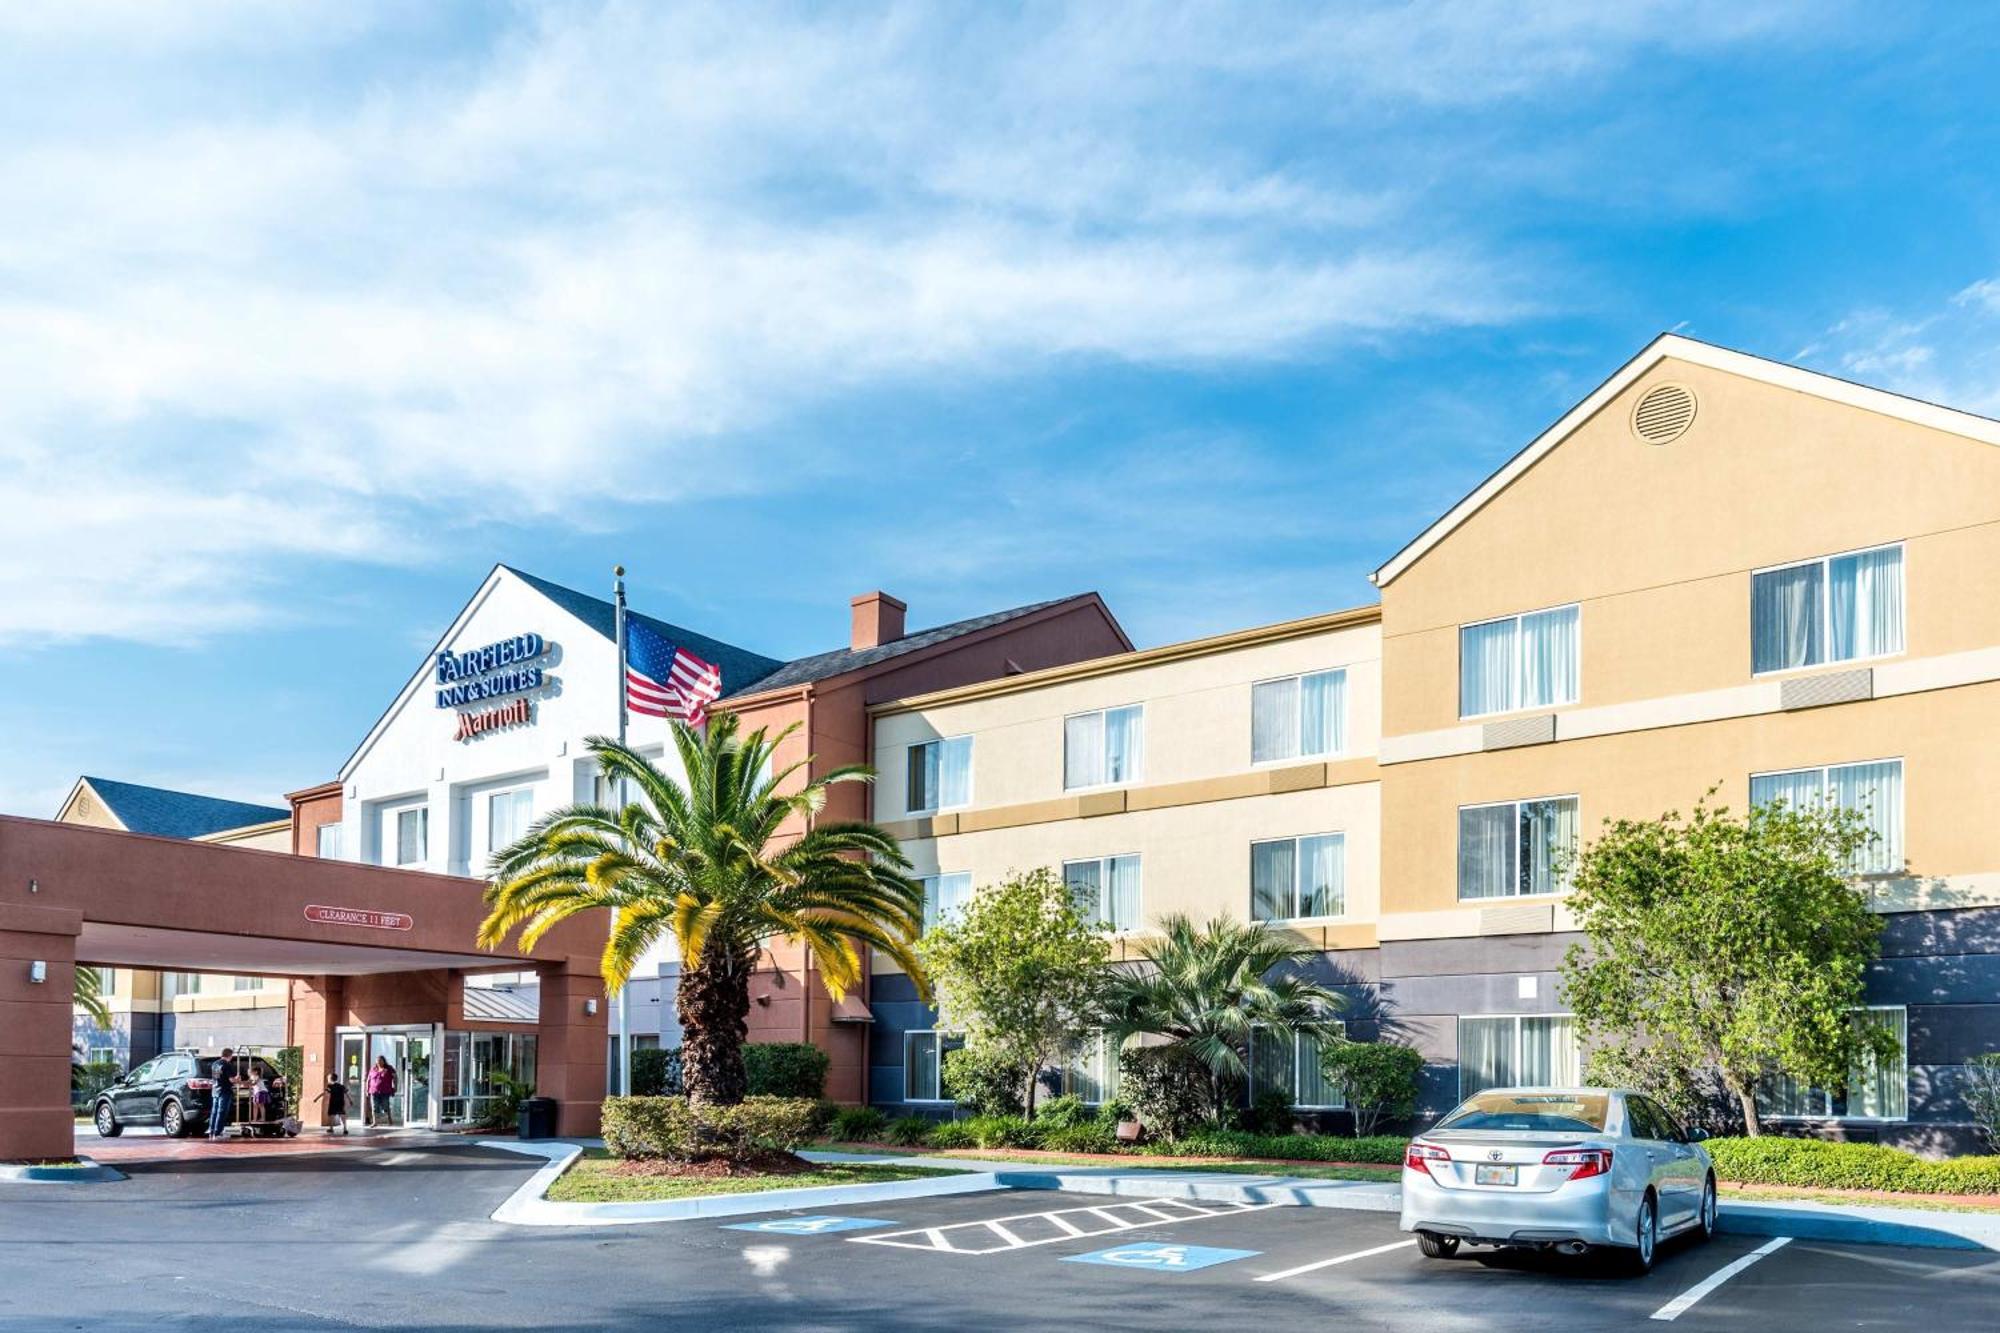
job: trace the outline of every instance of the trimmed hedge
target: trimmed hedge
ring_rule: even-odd
[[[822,1098],[830,1061],[827,1052],[809,1043],[772,1043],[750,1042],[742,1047],[748,1094],[752,1096],[817,1099]]]
[[[1139,1150],[1150,1154],[1176,1157],[1205,1156],[1401,1165],[1409,1139],[1401,1136],[1352,1137],[1302,1134],[1288,1135],[1262,1135],[1202,1128],[1176,1141],[1148,1143]]]
[[[608,1098],[603,1105],[603,1131],[607,1150],[622,1158],[659,1158],[676,1161],[735,1160],[771,1151],[791,1151],[810,1140],[819,1109],[814,1100],[752,1097],[735,1106],[693,1106],[685,1099],[672,1097]]]
[[[1925,1194],[2000,1194],[2000,1156],[1963,1157],[1938,1161],[1881,1145],[1763,1136],[1755,1138],[1721,1138],[1707,1141],[1719,1178],[1736,1183],[1812,1188],[1864,1189]]]

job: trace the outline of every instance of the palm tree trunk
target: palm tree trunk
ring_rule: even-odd
[[[747,1092],[747,1077],[741,1048],[747,1036],[748,984],[754,959],[713,945],[703,951],[699,964],[683,967],[677,990],[678,1017],[683,1029],[682,1064],[684,1089],[691,1103],[719,1105],[740,1104]]]

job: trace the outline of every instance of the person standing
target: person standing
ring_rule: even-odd
[[[208,1128],[208,1137],[218,1139],[223,1136],[233,1110],[235,1078],[233,1050],[225,1047],[213,1063]]]
[[[378,1127],[392,1122],[392,1100],[397,1089],[396,1075],[384,1056],[378,1055],[367,1076],[366,1088],[371,1104],[370,1123]]]
[[[344,1136],[348,1133],[346,1114],[347,1089],[337,1073],[330,1072],[327,1076],[326,1088],[313,1100],[325,1101],[327,1122],[325,1131],[329,1136],[337,1131]]]

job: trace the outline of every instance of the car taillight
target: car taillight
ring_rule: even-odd
[[[187,1082],[187,1086],[193,1090],[207,1090],[214,1088],[214,1081],[206,1078],[190,1078]]]
[[[1430,1171],[1429,1162],[1448,1162],[1452,1159],[1447,1151],[1438,1147],[1412,1142],[1406,1150],[1405,1166],[1428,1175]]]
[[[1553,1150],[1544,1156],[1543,1163],[1548,1166],[1568,1166],[1573,1168],[1567,1179],[1573,1182],[1610,1173],[1613,1152],[1608,1149]]]

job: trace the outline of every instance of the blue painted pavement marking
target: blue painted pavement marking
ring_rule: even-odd
[[[1257,1255],[1257,1251],[1151,1242],[1130,1244],[1081,1255],[1066,1256],[1063,1261],[1094,1264],[1164,1273],[1188,1272]]]
[[[723,1228],[763,1233],[793,1235],[814,1235],[892,1225],[888,1220],[830,1216],[779,1217],[757,1222],[728,1224]]]

